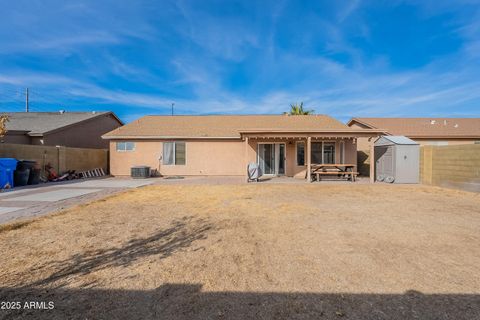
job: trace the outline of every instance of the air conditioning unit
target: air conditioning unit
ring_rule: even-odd
[[[150,176],[150,167],[146,166],[134,166],[136,167],[131,167],[131,177],[134,178],[149,178]]]

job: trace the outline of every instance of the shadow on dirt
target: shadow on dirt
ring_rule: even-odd
[[[75,255],[64,261],[53,261],[42,268],[57,270],[46,278],[32,283],[32,286],[46,285],[54,283],[59,286],[63,280],[79,275],[84,275],[96,271],[111,267],[122,266],[129,266],[140,258],[151,256],[157,259],[163,259],[181,250],[189,247],[196,241],[206,239],[208,232],[213,231],[214,225],[203,219],[198,219],[191,217],[183,217],[182,219],[173,221],[170,227],[159,231],[145,238],[141,238],[133,239],[119,247],[90,251]]]
[[[434,320],[451,319],[480,319],[480,296],[473,294],[424,294],[412,291],[401,294],[301,293],[257,292],[203,292],[200,285],[166,284],[156,289],[149,291],[85,289],[42,289],[29,287],[13,288],[0,288],[0,297],[2,301],[44,301],[46,306],[50,300],[54,302],[55,308],[51,310],[0,310],[0,318],[17,319],[31,318],[40,319],[397,319],[401,320],[410,319]]]

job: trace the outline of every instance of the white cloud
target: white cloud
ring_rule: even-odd
[[[342,6],[337,16],[337,20],[341,23],[342,22],[350,16],[354,11],[358,9],[359,5],[361,4],[361,0],[349,0],[348,3],[344,4],[344,0],[340,2]]]

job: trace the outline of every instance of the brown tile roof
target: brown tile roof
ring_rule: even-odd
[[[355,122],[366,125],[371,128],[381,128],[385,130],[390,134],[395,135],[403,135],[408,137],[427,138],[446,138],[450,137],[455,138],[480,138],[480,118],[353,118],[347,123],[350,125]]]
[[[208,138],[240,138],[240,132],[260,130],[261,131],[315,131],[330,130],[355,131],[334,118],[324,115],[312,115],[298,116],[276,115],[207,115],[205,116],[146,116],[139,119],[106,134],[102,137],[109,139],[123,137],[186,137],[199,138],[203,137]]]
[[[9,113],[2,113],[8,116],[9,120],[6,124],[7,131],[23,131],[28,132],[28,135],[35,136],[41,136],[56,130],[62,129],[66,127],[78,124],[93,118],[110,115],[116,119],[120,125],[124,124],[116,117],[115,113],[109,112],[11,112]]]

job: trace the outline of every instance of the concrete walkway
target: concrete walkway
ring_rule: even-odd
[[[96,200],[115,193],[131,188],[136,188],[151,184],[157,179],[146,179],[138,180],[123,178],[99,178],[101,179],[76,180],[54,183],[50,183],[15,189],[11,191],[0,193],[0,223],[11,222],[18,219],[42,215],[57,211],[76,205]]]

